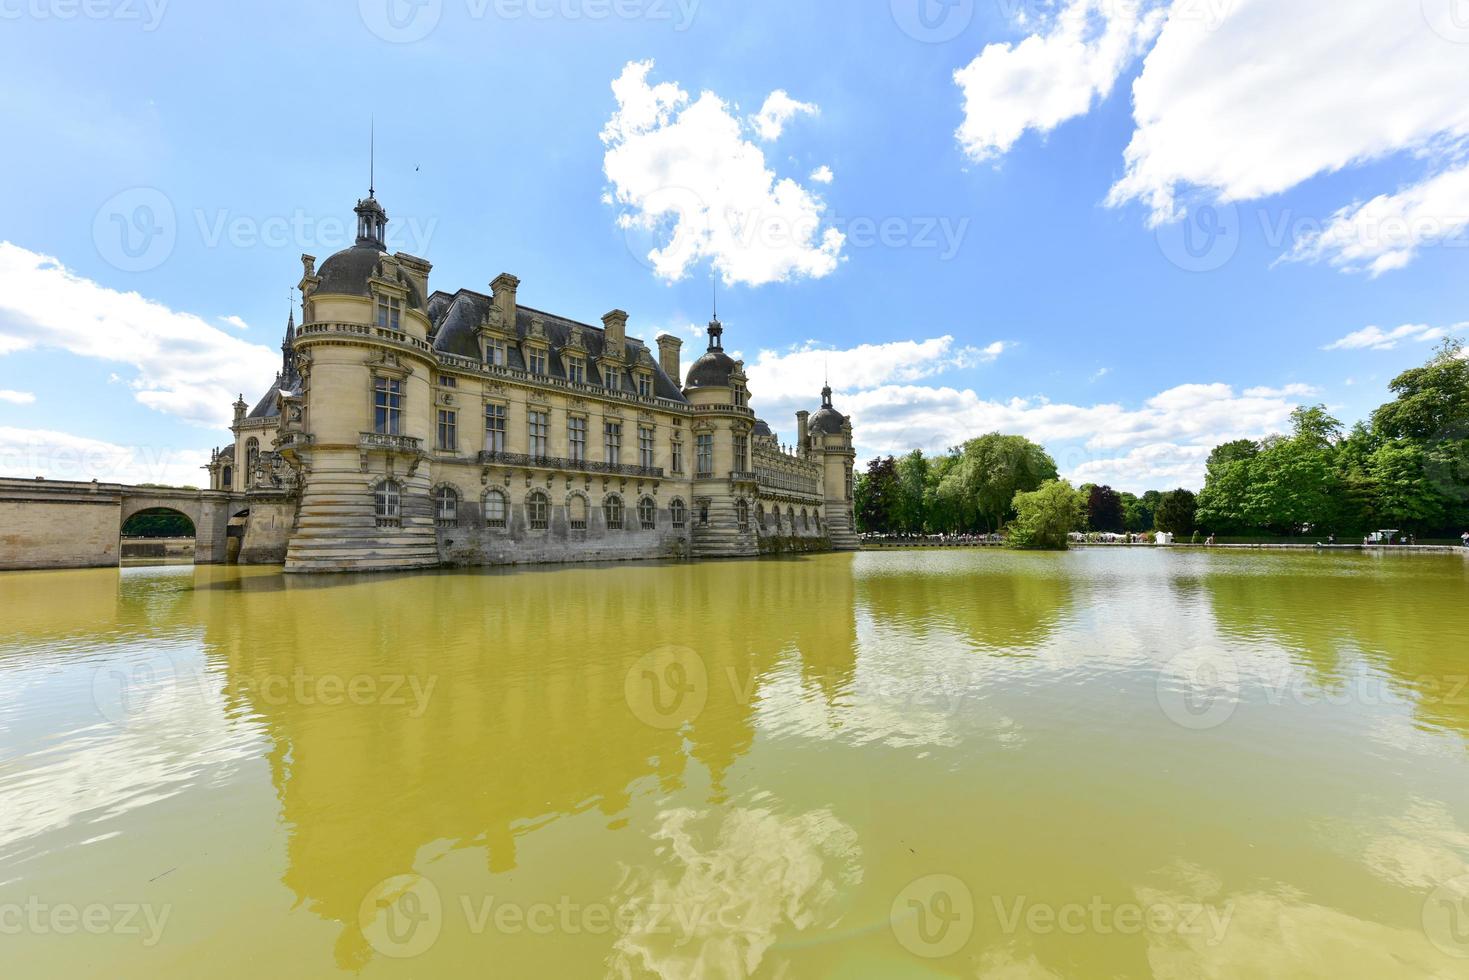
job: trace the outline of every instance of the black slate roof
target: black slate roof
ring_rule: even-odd
[[[376,272],[379,261],[388,254],[373,244],[359,244],[337,252],[324,261],[316,273],[320,280],[314,293],[370,296],[369,281]],[[423,310],[423,298],[408,275],[400,271],[396,281],[408,291],[410,307]]]
[[[476,330],[491,308],[491,297],[465,288],[454,294],[435,292],[429,300],[429,312],[441,311],[433,320],[431,344],[435,350],[480,361],[483,357]],[[547,367],[549,376],[565,380],[567,376],[562,353],[570,339],[574,327],[580,327],[585,354],[587,383],[600,387],[604,386],[597,362],[606,347],[604,327],[590,325],[524,306],[518,306],[514,333],[518,341],[528,337],[533,319],[540,318],[551,352]],[[649,353],[656,397],[686,402],[680,386],[664,372],[656,355]],[[644,345],[629,338],[625,343],[622,359],[629,368],[639,363]],[[507,344],[507,366],[520,370],[527,369],[519,344]],[[632,394],[637,390],[625,373],[619,382],[619,390]]]

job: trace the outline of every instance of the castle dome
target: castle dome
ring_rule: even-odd
[[[731,387],[731,376],[738,371],[738,364],[724,352],[722,346],[722,324],[716,319],[710,322],[708,330],[710,339],[708,351],[695,361],[687,374],[685,388],[690,388]]]
[[[812,416],[809,423],[811,431],[824,434],[841,434],[846,423],[846,418],[832,406],[832,392],[829,386],[825,386],[822,391],[823,404],[821,409]]]
[[[371,296],[369,280],[379,275],[382,260],[388,256],[385,241],[387,216],[382,207],[370,193],[369,198],[359,201],[355,209],[358,219],[358,235],[355,244],[328,257],[316,271],[320,281],[313,292],[319,294],[336,294],[356,296]],[[408,294],[408,303],[411,308],[423,310],[424,298],[405,271],[398,267],[395,273],[390,269],[381,270],[386,277],[404,287]]]

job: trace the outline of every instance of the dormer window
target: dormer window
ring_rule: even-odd
[[[608,368],[604,370],[604,377],[605,387],[612,391],[620,390],[620,369],[612,368]]]
[[[379,295],[377,302],[377,326],[381,328],[400,331],[402,300],[392,297]]]
[[[547,354],[545,350],[540,348],[529,348],[528,355],[529,369],[532,374],[539,375],[545,375],[547,372]]]
[[[577,384],[585,383],[585,363],[581,357],[566,357],[566,365],[568,380]]]
[[[733,404],[737,407],[745,407],[747,395],[745,388],[741,385],[736,384],[732,386]]]
[[[653,384],[652,375],[640,371],[637,375],[637,386],[639,396],[643,398],[651,398],[653,395]]]
[[[492,339],[485,342],[485,361],[489,366],[503,367],[507,366],[507,350],[505,342],[501,340]]]

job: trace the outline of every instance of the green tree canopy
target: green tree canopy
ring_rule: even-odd
[[[1067,481],[1049,480],[1033,491],[1017,493],[1011,501],[1016,517],[1010,526],[1009,542],[1013,547],[1031,550],[1065,550],[1068,546],[1068,534],[1086,518],[1086,498]]]

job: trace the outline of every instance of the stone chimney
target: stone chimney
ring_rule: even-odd
[[[603,316],[602,320],[605,330],[605,339],[604,354],[619,358],[624,356],[626,341],[626,329],[628,314],[620,310],[614,310]]]
[[[501,312],[503,319],[502,324],[505,329],[514,332],[516,328],[517,306],[517,290],[520,280],[509,273],[502,273],[494,279],[491,285],[493,305]]]
[[[809,442],[808,437],[810,412],[803,410],[797,413],[797,418],[798,450],[801,456],[805,456],[808,451]]]
[[[683,341],[676,337],[665,334],[657,337],[656,341],[660,350],[660,365],[665,373],[678,385],[682,385],[682,377],[680,355]]]

